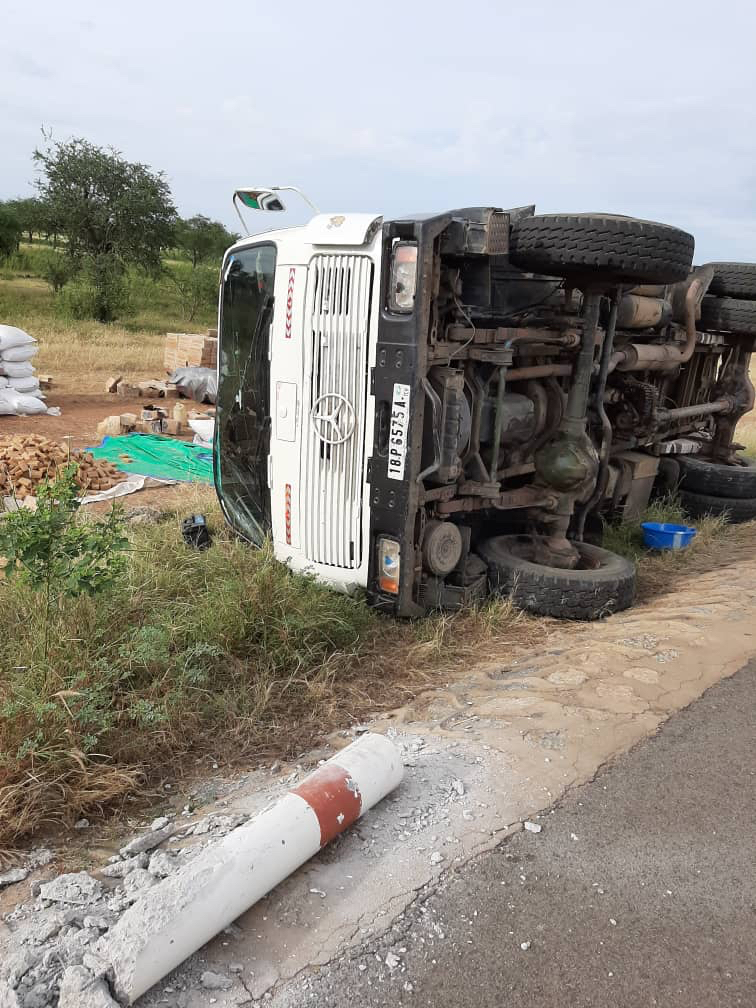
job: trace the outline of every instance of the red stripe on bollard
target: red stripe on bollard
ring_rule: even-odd
[[[361,795],[356,784],[349,774],[336,764],[326,763],[290,792],[305,800],[315,813],[319,822],[321,834],[321,846],[325,845],[358,819],[362,809]]]

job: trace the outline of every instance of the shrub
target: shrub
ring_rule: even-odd
[[[105,255],[92,259],[85,259],[78,275],[62,289],[60,296],[60,304],[65,314],[77,320],[94,319],[100,322],[111,322],[120,314],[127,310],[129,305],[129,283],[122,264],[113,256]]]

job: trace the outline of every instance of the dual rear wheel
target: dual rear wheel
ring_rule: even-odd
[[[756,518],[756,461],[741,459],[739,464],[728,465],[717,463],[695,456],[682,456],[679,461],[681,475],[679,494],[684,509],[693,517],[701,517],[706,515],[723,516],[733,523],[739,523]]]

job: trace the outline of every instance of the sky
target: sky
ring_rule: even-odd
[[[109,0],[0,0],[0,199],[30,194],[34,175],[31,151],[43,141],[42,128],[57,141],[80,136],[165,172],[181,215],[204,213],[240,231],[230,198],[239,185],[299,185],[324,212],[374,211],[389,216],[475,205],[511,207],[534,203],[541,212],[605,211],[655,219],[690,230],[696,237],[696,261],[756,259],[756,5],[744,1],[634,0],[629,3],[465,0],[352,2],[214,3],[209,0]],[[305,221],[308,207],[293,195],[286,215],[257,215],[253,230]]]

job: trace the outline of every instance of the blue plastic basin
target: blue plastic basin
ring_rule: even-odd
[[[697,529],[690,526],[666,523],[646,522],[641,524],[645,546],[650,548],[660,550],[678,549],[685,548],[697,533]]]

